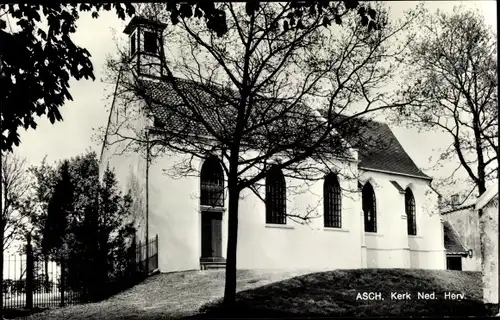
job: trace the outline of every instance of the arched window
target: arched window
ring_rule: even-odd
[[[410,188],[407,188],[405,192],[405,210],[407,217],[407,226],[408,234],[411,235],[416,235],[416,219],[415,200],[412,192]]]
[[[324,226],[326,227],[341,228],[341,191],[339,183],[337,177],[333,174],[328,174],[325,179],[324,184],[323,190],[324,206]]]
[[[365,232],[377,232],[376,215],[376,200],[374,191],[372,186],[369,182],[364,185],[362,192],[362,207],[364,214],[364,218]]]
[[[224,175],[223,170],[219,161],[216,157],[210,157],[205,160],[202,166],[200,176],[200,182],[201,186],[200,195],[200,204],[213,207],[224,207]]]
[[[266,178],[265,185],[266,183],[266,193],[265,197],[266,209],[266,223],[273,224],[286,224],[286,185],[284,176],[281,170],[272,168]]]

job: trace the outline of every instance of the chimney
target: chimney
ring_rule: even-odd
[[[456,207],[459,206],[460,202],[460,195],[458,194],[453,194],[451,197],[451,205],[452,207]]]

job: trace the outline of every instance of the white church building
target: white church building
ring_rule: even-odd
[[[352,180],[341,174],[330,173],[322,180],[313,182],[304,193],[291,193],[289,186],[297,183],[278,170],[264,180],[265,186],[262,190],[261,199],[247,188],[243,190],[239,199],[237,269],[270,269],[277,268],[300,269],[401,268],[446,269],[446,261],[442,220],[437,210],[438,196],[430,186],[431,179],[418,168],[400,144],[387,124],[372,121],[365,132],[387,144],[388,148],[378,150],[370,147],[353,149],[350,158],[331,159],[341,168],[352,173]],[[108,127],[101,155],[101,173],[108,167],[113,168],[124,190],[131,190],[134,202],[133,209],[138,222],[139,238],[144,239],[158,235],[159,271],[164,272],[201,269],[224,265],[227,245],[227,200],[226,179],[218,155],[191,160],[189,155],[172,150],[150,161],[145,151],[117,152],[126,143],[113,136],[110,128],[117,125],[124,113],[121,98],[116,96],[110,111]],[[130,37],[130,57],[150,94],[164,103],[152,111],[138,104],[139,112],[134,117],[134,127],[140,131],[153,133],[162,128],[158,125],[175,99],[161,78],[145,74],[141,62],[148,56],[152,59],[161,48],[154,39],[161,39],[163,24],[134,17],[125,30]],[[195,174],[178,177],[168,174],[169,169],[188,159],[197,170]],[[304,212],[314,206],[317,217],[306,224],[297,223],[285,215],[290,212]]]

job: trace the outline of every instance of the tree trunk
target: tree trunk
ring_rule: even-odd
[[[254,29],[255,15],[253,12],[250,16],[249,33],[249,37],[245,46],[243,73],[243,86],[240,99],[240,104],[236,120],[236,125],[230,149],[228,183],[229,199],[228,222],[228,241],[227,250],[226,273],[225,287],[223,304],[225,309],[229,311],[234,307],[236,298],[237,245],[238,229],[238,210],[240,190],[238,184],[238,168],[242,135],[246,122],[246,109],[251,90],[249,73],[250,63],[250,50]]]
[[[228,239],[227,250],[226,273],[224,297],[223,303],[226,310],[230,309],[235,305],[236,291],[236,281],[237,259],[237,248],[238,226],[238,217],[239,191],[237,185],[237,177],[230,177],[228,180],[229,200],[228,221]]]
[[[483,178],[478,182],[478,186],[479,196],[480,196],[486,192],[486,184],[484,176],[484,174],[483,173]]]

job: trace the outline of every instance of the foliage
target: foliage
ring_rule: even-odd
[[[3,294],[21,294],[26,292],[26,279],[20,279],[16,280],[10,279],[4,279],[3,286]],[[47,283],[43,277],[36,277],[33,282],[33,292],[36,293],[43,293],[41,292],[49,293],[53,291],[54,287],[54,282],[50,280]]]
[[[57,170],[52,165],[48,164],[45,157],[39,165],[30,167],[29,171],[33,177],[33,183],[31,187],[34,195],[34,201],[38,207],[27,214],[33,241],[33,245],[36,255],[41,254],[43,230],[47,219],[48,206],[58,180]]]
[[[13,153],[4,152],[0,150],[0,158],[1,162],[0,175],[0,200],[1,204],[0,221],[0,244],[2,248],[2,255],[0,258],[0,288],[3,288],[4,255],[3,254],[12,241],[20,236],[24,220],[22,216],[20,216],[19,211],[21,202],[28,192],[29,186],[27,176],[25,170],[26,160]],[[3,307],[3,290],[0,290],[0,317],[2,317]]]
[[[79,79],[95,79],[89,52],[73,42],[70,36],[76,32],[79,12],[92,12],[92,17],[97,18],[100,10],[115,10],[119,18],[124,19],[126,15],[132,16],[136,11],[132,4],[113,3],[97,4],[0,4],[0,42],[4,44],[0,50],[0,58],[3,75],[2,79],[5,95],[0,98],[5,100],[6,107],[2,111],[1,125],[2,129],[1,138],[2,151],[11,150],[13,146],[18,146],[20,142],[18,131],[20,127],[36,129],[37,123],[35,118],[46,114],[52,124],[63,119],[59,109],[67,100],[72,100],[69,82],[70,78]],[[358,9],[361,23],[371,29],[379,27],[375,24],[376,11],[362,6],[355,0],[346,0],[334,2],[322,1],[293,2],[288,15],[281,17],[284,29],[299,27],[303,27],[303,18],[329,13],[323,20],[324,25],[330,25],[332,20],[341,25],[342,18],[347,12]],[[205,1],[182,3],[167,0],[164,11],[170,13],[171,22],[176,25],[180,20],[194,17],[205,20],[207,28],[221,37],[229,31],[226,19],[226,11],[217,4]],[[259,7],[259,1],[247,1],[246,13],[251,16]],[[12,31],[9,17],[15,20],[20,31]]]
[[[28,194],[29,185],[28,181],[29,179],[26,173],[26,159],[19,157],[16,153],[2,152],[1,163],[1,208],[0,225],[1,239],[0,243],[3,250],[7,249],[8,245],[18,236],[22,226],[23,220],[19,215],[18,210],[22,201]]]
[[[79,12],[92,11],[92,16],[97,17],[100,10],[109,10],[113,8],[121,19],[125,19],[125,14],[132,15],[135,11],[131,4],[114,3],[102,4],[18,4],[0,4],[0,56],[1,66],[4,76],[2,80],[2,93],[0,97],[3,101],[1,124],[2,129],[1,136],[2,151],[11,150],[13,146],[18,146],[20,141],[18,131],[20,127],[36,129],[37,123],[34,118],[46,114],[51,123],[63,120],[59,108],[68,100],[73,100],[69,90],[69,81],[71,77],[77,80],[90,78],[94,79],[93,68],[88,51],[74,43],[70,36],[76,32]],[[16,21],[16,27],[21,30],[13,31],[10,20]]]
[[[125,196],[121,196],[117,189],[118,184],[114,173],[108,167],[104,174],[102,185],[102,190],[100,200],[100,213],[98,221],[98,231],[100,235],[99,242],[99,247],[102,252],[106,254],[106,262],[108,274],[110,279],[118,279],[127,271],[128,261],[130,261],[130,256],[127,249],[132,244],[131,240],[135,233],[134,221],[132,217],[131,207],[133,202],[129,191]]]
[[[280,17],[276,21],[276,28],[280,24],[285,32],[291,27],[306,28],[308,18],[320,16],[324,15],[322,22],[325,26],[329,26],[333,21],[338,24],[342,24],[342,18],[351,11],[357,10],[361,23],[369,28],[370,30],[378,27],[375,21],[377,12],[373,8],[365,7],[358,0],[335,1],[289,1],[290,7],[288,12]],[[195,18],[204,21],[207,29],[214,33],[219,37],[227,35],[231,28],[226,9],[224,5],[219,3],[204,1],[179,2],[175,1],[167,1],[163,8],[161,5],[157,5],[154,10],[147,10],[151,7],[146,6],[145,10],[140,12],[153,16],[157,16],[160,11],[164,15],[169,14],[169,19],[174,26],[188,19]],[[246,2],[245,9],[245,13],[250,16],[257,12],[262,4],[261,1],[250,0]]]
[[[463,186],[465,181],[457,181],[451,184],[449,180],[456,179],[455,174],[460,168],[467,173],[468,181],[472,183],[480,195],[485,191],[489,181],[498,179],[498,91],[496,37],[492,29],[485,24],[484,18],[478,11],[466,10],[462,7],[455,7],[453,12],[448,14],[438,11],[434,14],[427,13],[420,18],[421,31],[412,41],[406,56],[407,71],[404,78],[404,94],[419,95],[419,99],[399,111],[395,118],[411,126],[417,126],[424,130],[436,129],[446,133],[449,138],[449,145],[437,161],[436,165],[453,161],[459,165],[443,183],[448,185],[456,191],[458,185]],[[473,190],[463,190],[470,194]]]
[[[65,257],[65,245],[67,245],[67,230],[72,222],[73,212],[74,190],[75,188],[70,176],[69,167],[69,161],[65,159],[60,166],[58,172],[59,177],[47,207],[47,219],[43,229],[42,252],[45,254],[53,254],[58,259]]]
[[[35,175],[34,194],[39,210],[32,210],[30,216],[33,238],[42,240],[33,242],[45,259],[54,258],[58,261],[64,259],[65,278],[67,289],[86,293],[88,299],[95,299],[106,293],[114,282],[122,281],[129,267],[131,255],[128,250],[135,232],[131,211],[132,200],[129,194],[122,196],[118,188],[118,183],[113,172],[109,168],[105,171],[102,183],[99,182],[99,165],[95,152],[88,152],[82,155],[60,162],[55,168],[47,164],[45,160],[37,167],[32,167],[31,172]]]
[[[83,251],[86,258],[82,265],[83,278],[87,280],[87,288],[90,299],[99,299],[105,297],[118,282],[125,281],[124,277],[133,257],[135,261],[135,257],[127,253],[135,233],[134,223],[130,209],[132,202],[130,195],[121,196],[115,175],[108,167],[104,174],[99,194],[99,205],[98,210],[88,210],[82,226],[81,242],[85,245]]]

